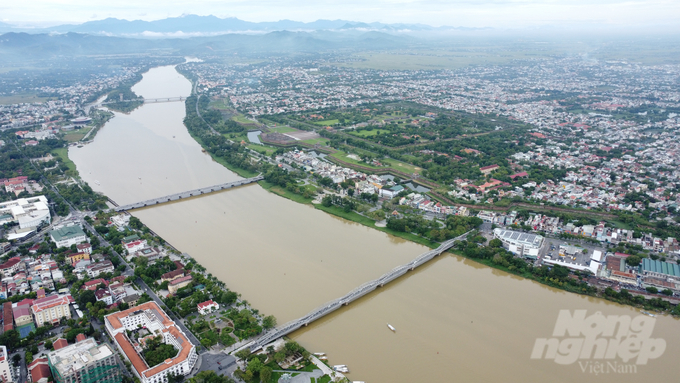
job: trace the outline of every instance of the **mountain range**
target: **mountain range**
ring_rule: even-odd
[[[363,23],[344,20],[319,20],[307,23],[289,20],[284,20],[273,22],[247,22],[234,17],[226,18],[221,18],[214,16],[183,15],[183,16],[151,21],[135,20],[131,21],[113,18],[91,21],[76,25],[68,24],[44,28],[19,28],[0,21],[0,33],[7,32],[22,32],[34,34],[47,33],[66,33],[70,32],[112,36],[139,37],[180,37],[207,36],[230,33],[243,33],[258,34],[276,31],[338,31],[342,32],[353,31],[363,32],[370,31],[379,31],[389,33],[412,33],[458,31],[476,30],[476,28],[436,27],[420,24],[405,24]]]

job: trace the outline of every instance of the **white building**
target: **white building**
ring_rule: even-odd
[[[540,235],[514,231],[499,228],[495,228],[494,231],[494,238],[500,239],[506,249],[515,254],[522,256],[537,257],[540,249],[543,244],[544,238]]]
[[[13,382],[9,361],[9,357],[6,346],[0,344],[0,381],[9,382]]]
[[[152,301],[131,308],[127,310],[110,314],[105,317],[106,330],[122,353],[131,363],[135,374],[142,383],[161,383],[167,380],[166,376],[171,373],[177,375],[188,375],[198,359],[195,347],[186,336],[157,304]],[[177,355],[155,366],[148,366],[143,358],[133,344],[139,343],[139,339],[130,339],[127,331],[137,331],[139,327],[144,327],[155,336],[162,336],[164,343],[173,345],[178,351]]]
[[[59,377],[58,382],[99,382],[103,381],[112,382],[121,381],[122,371],[117,362],[115,354],[110,346],[105,343],[100,345],[92,338],[86,339],[48,353],[47,355],[52,372],[55,377]],[[93,381],[92,376],[100,378]]]
[[[80,226],[72,225],[53,230],[50,232],[50,236],[53,242],[59,247],[69,247],[74,244],[76,245],[85,242],[89,242],[88,238]]]
[[[35,196],[37,197],[24,198],[0,203],[0,224],[12,222],[17,222],[21,229],[37,227],[42,223],[49,223],[51,218],[46,196]]]
[[[214,311],[219,310],[220,305],[211,300],[208,300],[208,301],[200,303],[197,305],[199,313],[202,315],[204,315]]]

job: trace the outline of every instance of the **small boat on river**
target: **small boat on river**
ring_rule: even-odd
[[[396,332],[396,328],[392,326],[392,325],[388,323],[387,326],[391,331]]]

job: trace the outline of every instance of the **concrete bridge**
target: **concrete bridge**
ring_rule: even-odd
[[[250,348],[251,352],[257,351],[273,341],[315,321],[348,304],[396,279],[405,274],[410,270],[413,270],[453,247],[454,242],[466,238],[470,231],[458,237],[445,241],[437,248],[424,253],[419,256],[412,261],[406,264],[398,266],[374,280],[365,283],[351,291],[344,296],[329,302],[313,310],[303,317],[289,322],[270,331],[264,334],[259,338],[250,343],[243,346],[240,349]]]
[[[103,105],[124,102],[136,102],[151,103],[174,102],[181,102],[186,100],[186,97],[180,96],[178,97],[170,97],[160,98],[146,99],[142,98],[111,101],[103,102],[98,105]]]
[[[252,183],[265,179],[262,175],[258,175],[258,176],[227,183],[201,188],[165,196],[138,202],[121,206],[115,206],[112,210],[119,212],[150,206],[162,204],[168,202],[206,194]],[[115,205],[116,202],[110,201]]]

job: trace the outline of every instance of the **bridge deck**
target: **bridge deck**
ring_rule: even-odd
[[[148,206],[155,205],[200,195],[208,194],[213,192],[253,183],[264,179],[264,177],[260,175],[255,177],[217,185],[196,189],[174,194],[138,202],[121,206],[115,206],[113,210],[118,212],[140,208]]]
[[[453,245],[455,241],[465,238],[469,232],[444,242],[436,249],[431,250],[420,255],[412,261],[406,264],[398,266],[374,280],[365,283],[351,291],[344,296],[329,302],[312,311],[303,317],[287,323],[265,334],[259,338],[241,348],[241,349],[250,348],[251,351],[256,351],[277,339],[313,322],[314,321],[336,310],[342,306],[350,303],[369,293],[378,287],[383,286],[412,270],[426,263],[435,257],[450,249]]]

